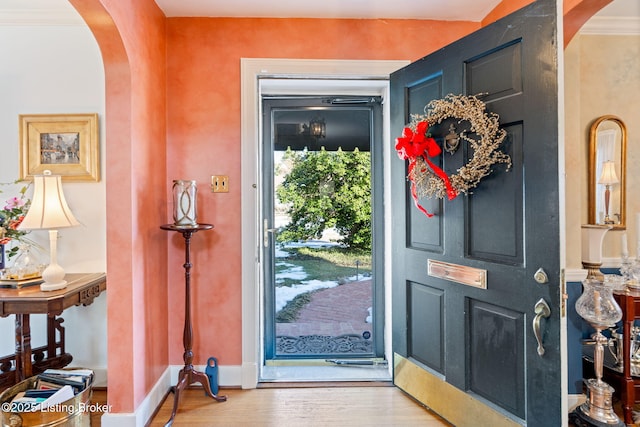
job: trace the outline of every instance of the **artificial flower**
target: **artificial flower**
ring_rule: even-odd
[[[23,198],[14,197],[7,200],[4,210],[10,210],[18,208],[18,209],[22,208],[26,205],[28,201]]]
[[[25,195],[28,185],[21,188],[19,197],[13,197],[6,200],[5,206],[0,212],[0,245],[7,245],[13,242],[20,243],[29,243],[25,237],[30,231],[20,230],[17,228],[23,220],[27,212],[30,205],[30,200]],[[17,244],[8,250],[7,254],[9,258],[16,256],[20,249]]]

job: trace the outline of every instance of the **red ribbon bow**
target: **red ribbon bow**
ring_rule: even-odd
[[[433,138],[426,136],[429,125],[425,120],[417,124],[415,134],[410,128],[406,127],[403,130],[402,137],[397,138],[395,147],[401,160],[409,160],[408,175],[412,177],[412,172],[415,167],[417,158],[422,157],[436,175],[440,177],[444,182],[449,200],[454,199],[458,194],[456,190],[452,188],[449,178],[443,170],[431,162],[429,157],[434,157],[440,155],[441,149]],[[410,178],[412,183],[411,188],[411,193],[416,207],[428,217],[434,216],[419,204],[418,198],[414,179]]]

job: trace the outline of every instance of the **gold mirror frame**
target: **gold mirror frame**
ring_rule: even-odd
[[[605,161],[610,160],[614,162],[618,183],[610,185],[609,219],[614,222],[606,222],[615,229],[622,230],[626,229],[626,164],[627,134],[626,127],[620,118],[613,115],[606,115],[596,119],[591,125],[589,135],[589,159],[588,182],[589,193],[588,204],[588,224],[606,224],[602,212],[598,213],[599,200],[604,205],[606,186],[597,182],[602,178],[601,170]],[[616,133],[613,139],[613,146],[609,148],[611,158],[603,159],[603,153],[604,149],[598,150],[598,134],[608,131],[610,136],[615,129]]]

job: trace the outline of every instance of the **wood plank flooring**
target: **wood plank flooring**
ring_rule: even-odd
[[[173,425],[177,427],[234,426],[322,427],[327,426],[411,426],[438,427],[451,425],[417,403],[396,387],[355,387],[269,388],[247,390],[233,389],[221,389],[219,394],[228,396],[227,402],[217,402],[206,396],[201,388],[190,388],[183,393],[177,414]],[[174,399],[173,394],[169,394],[148,426],[163,426],[170,416]],[[92,426],[99,426],[99,417],[92,417]],[[95,392],[93,401],[100,401],[100,396]],[[105,392],[102,399],[106,399]]]

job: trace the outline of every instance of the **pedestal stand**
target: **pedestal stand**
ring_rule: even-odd
[[[183,266],[185,271],[185,317],[183,337],[184,351],[183,359],[185,363],[184,367],[180,370],[177,385],[170,390],[174,392],[174,403],[172,413],[170,418],[164,426],[168,427],[172,425],[179,404],[181,391],[193,383],[198,382],[202,385],[207,395],[219,402],[226,401],[226,396],[218,396],[212,392],[208,378],[206,374],[195,370],[192,363],[193,359],[192,344],[192,333],[190,291],[190,277],[192,265],[190,261],[190,242],[192,235],[199,231],[210,230],[214,226],[210,224],[199,224],[194,227],[179,227],[172,224],[161,225],[161,229],[169,231],[175,231],[181,233],[185,241],[185,262]]]

